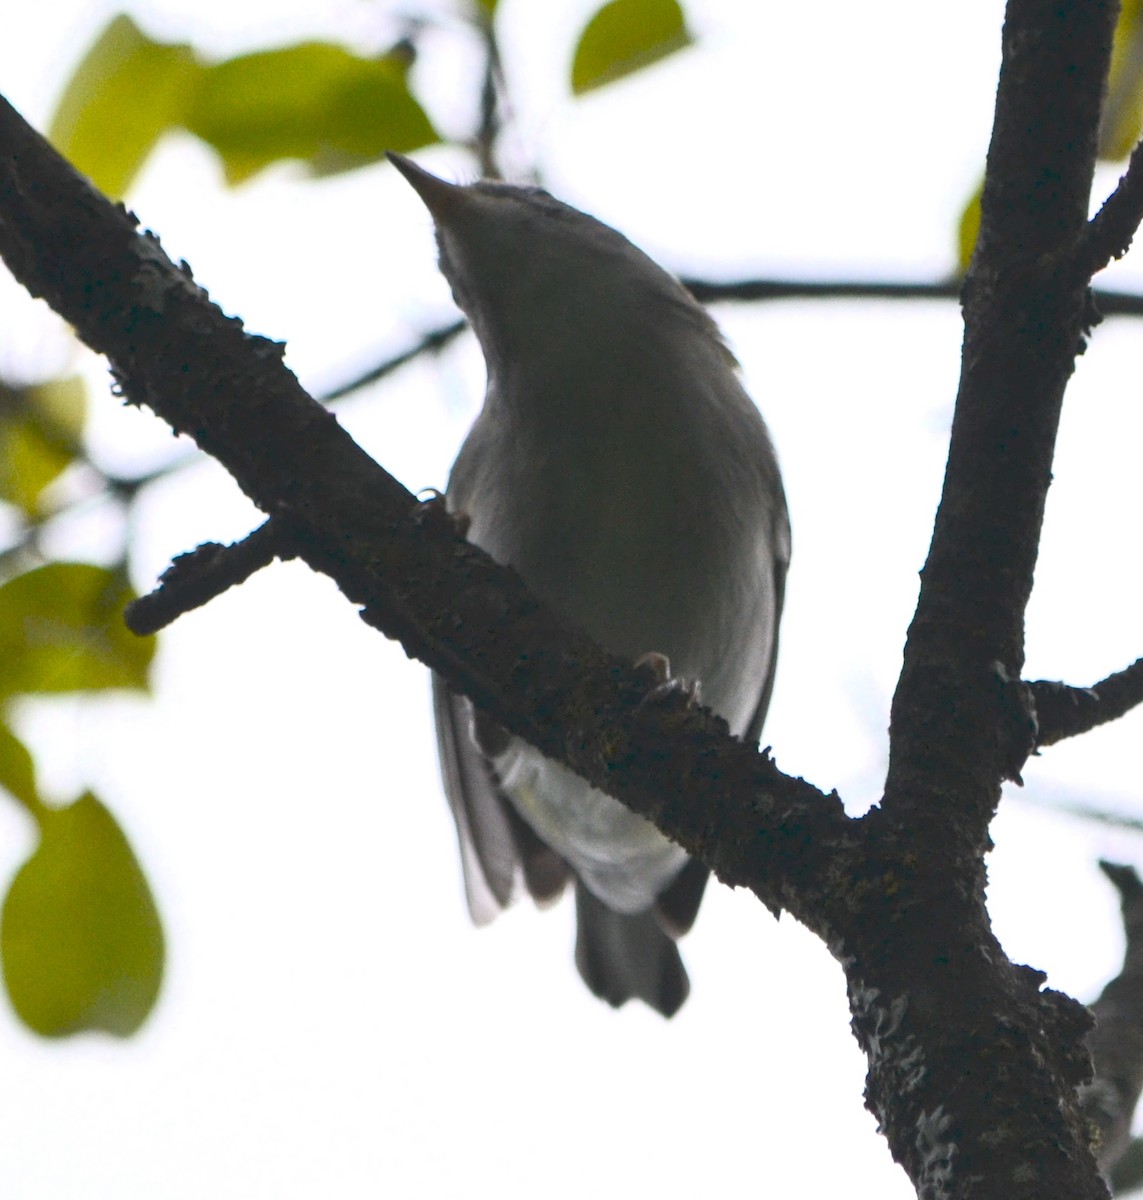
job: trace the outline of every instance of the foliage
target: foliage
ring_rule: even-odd
[[[581,34],[574,56],[571,77],[573,92],[581,94],[628,75],[689,45],[694,40],[686,27],[683,11],[676,0],[612,0],[596,12]]]
[[[109,809],[91,793],[55,808],[39,793],[33,757],[12,728],[13,709],[24,694],[99,693],[118,688],[147,690],[155,640],[128,634],[121,616],[132,597],[125,559],[112,566],[42,561],[38,535],[71,503],[62,484],[79,469],[102,478],[104,491],[128,508],[145,480],[114,480],[88,459],[83,437],[87,401],[80,379],[66,378],[25,386],[0,381],[0,501],[16,516],[17,536],[0,557],[0,787],[35,821],[40,843],[12,881],[0,924],[0,953],[6,986],[19,1017],[34,1031],[50,1037],[97,1029],[126,1036],[140,1026],[157,998],[163,963],[163,935],[145,876]],[[416,58],[416,30],[378,53],[313,40],[210,61],[193,45],[153,38],[125,13],[110,20],[71,74],[51,122],[50,139],[108,195],[123,197],[164,135],[182,129],[214,149],[227,183],[236,186],[277,161],[296,161],[314,178],[380,162],[386,150],[411,151],[441,141],[414,90],[410,70]],[[575,94],[595,88],[659,61],[691,41],[677,0],[612,0],[591,17],[578,39],[568,88]],[[496,0],[481,0],[463,12],[495,54]]]

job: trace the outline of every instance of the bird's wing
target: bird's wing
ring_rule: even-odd
[[[691,929],[702,899],[710,871],[696,859],[690,859],[675,880],[656,900],[655,914],[661,928],[673,938],[681,937]],[[773,561],[773,592],[774,596],[773,635],[769,661],[756,707],[744,737],[752,744],[758,744],[773,690],[778,646],[778,633],[784,600],[785,583],[789,560],[789,530],[783,505],[777,533],[776,551]]]
[[[760,740],[773,689],[778,649],[780,622],[783,608],[786,577],[790,559],[790,535],[788,519],[783,499],[775,533],[775,552],[773,562],[773,584],[774,594],[773,630],[769,662],[757,706],[743,738],[750,744],[757,744]]]
[[[522,872],[527,889],[540,904],[554,900],[562,891],[568,877],[567,865],[524,823],[500,789],[494,769],[472,735],[472,708],[468,700],[454,694],[435,673],[432,678],[434,711],[442,776],[446,794],[457,828],[467,903],[474,923],[486,924],[512,901],[517,872]]]

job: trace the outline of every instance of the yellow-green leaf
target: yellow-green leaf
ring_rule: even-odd
[[[109,23],[66,83],[48,134],[54,145],[105,192],[114,197],[122,196],[161,135],[181,123],[198,83],[201,67],[189,45],[160,43],[149,38],[129,17],[121,13]]]
[[[87,395],[83,376],[75,375],[46,381],[33,385],[30,389],[32,404],[44,421],[49,423],[59,439],[67,439],[73,444],[78,442],[83,430],[87,409]]]
[[[56,1037],[93,1029],[125,1037],[135,1032],[154,1007],[163,973],[164,949],[162,929],[150,889],[127,840],[109,811],[90,792],[66,808],[41,810],[39,846],[15,876],[0,914],[0,953],[7,992],[21,1020],[39,1035]]]
[[[15,505],[31,516],[40,514],[42,492],[77,456],[85,409],[85,390],[81,377],[72,377],[23,388],[13,388],[0,383],[0,499]]]
[[[1107,91],[1099,134],[1098,150],[1099,158],[1117,160],[1127,157],[1140,137],[1143,126],[1143,0],[1122,0],[1114,39]]]
[[[573,92],[578,95],[639,70],[691,44],[694,40],[686,27],[683,11],[677,0],[611,0],[594,14],[580,36],[574,55],[571,78]]]
[[[222,158],[227,181],[235,184],[281,158],[302,160],[313,174],[330,174],[379,160],[387,149],[410,151],[440,140],[407,84],[407,56],[397,51],[375,58],[362,58],[337,45],[313,42],[234,58],[207,68],[186,124],[189,130],[213,146]]]
[[[6,724],[0,722],[0,786],[32,812],[38,812],[40,803],[35,781],[34,763],[31,754]]]
[[[80,563],[52,563],[17,576],[0,586],[0,697],[20,693],[62,692],[122,688],[145,689],[148,685],[148,669],[154,652],[155,638],[138,638],[127,630],[121,613],[135,593],[119,574],[101,567]]]
[[[979,233],[981,218],[981,205],[983,184],[980,184],[964,207],[958,225],[958,274],[963,275],[967,270],[974,252]]]
[[[64,453],[43,436],[43,432],[27,419],[20,420],[0,419],[0,499],[16,506],[29,515],[35,516],[41,512],[40,498],[44,490],[72,461],[71,456]]]

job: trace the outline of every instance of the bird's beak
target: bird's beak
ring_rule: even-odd
[[[386,156],[416,191],[435,219],[446,219],[463,201],[465,189],[459,185],[448,182],[426,171],[410,159],[396,152],[388,151]]]

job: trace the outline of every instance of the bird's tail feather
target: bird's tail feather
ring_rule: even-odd
[[[577,934],[575,961],[582,978],[593,993],[616,1008],[632,998],[641,999],[666,1017],[673,1016],[689,993],[689,979],[674,941],[664,932],[653,910],[631,915],[614,912],[593,895],[580,880],[576,880]]]

